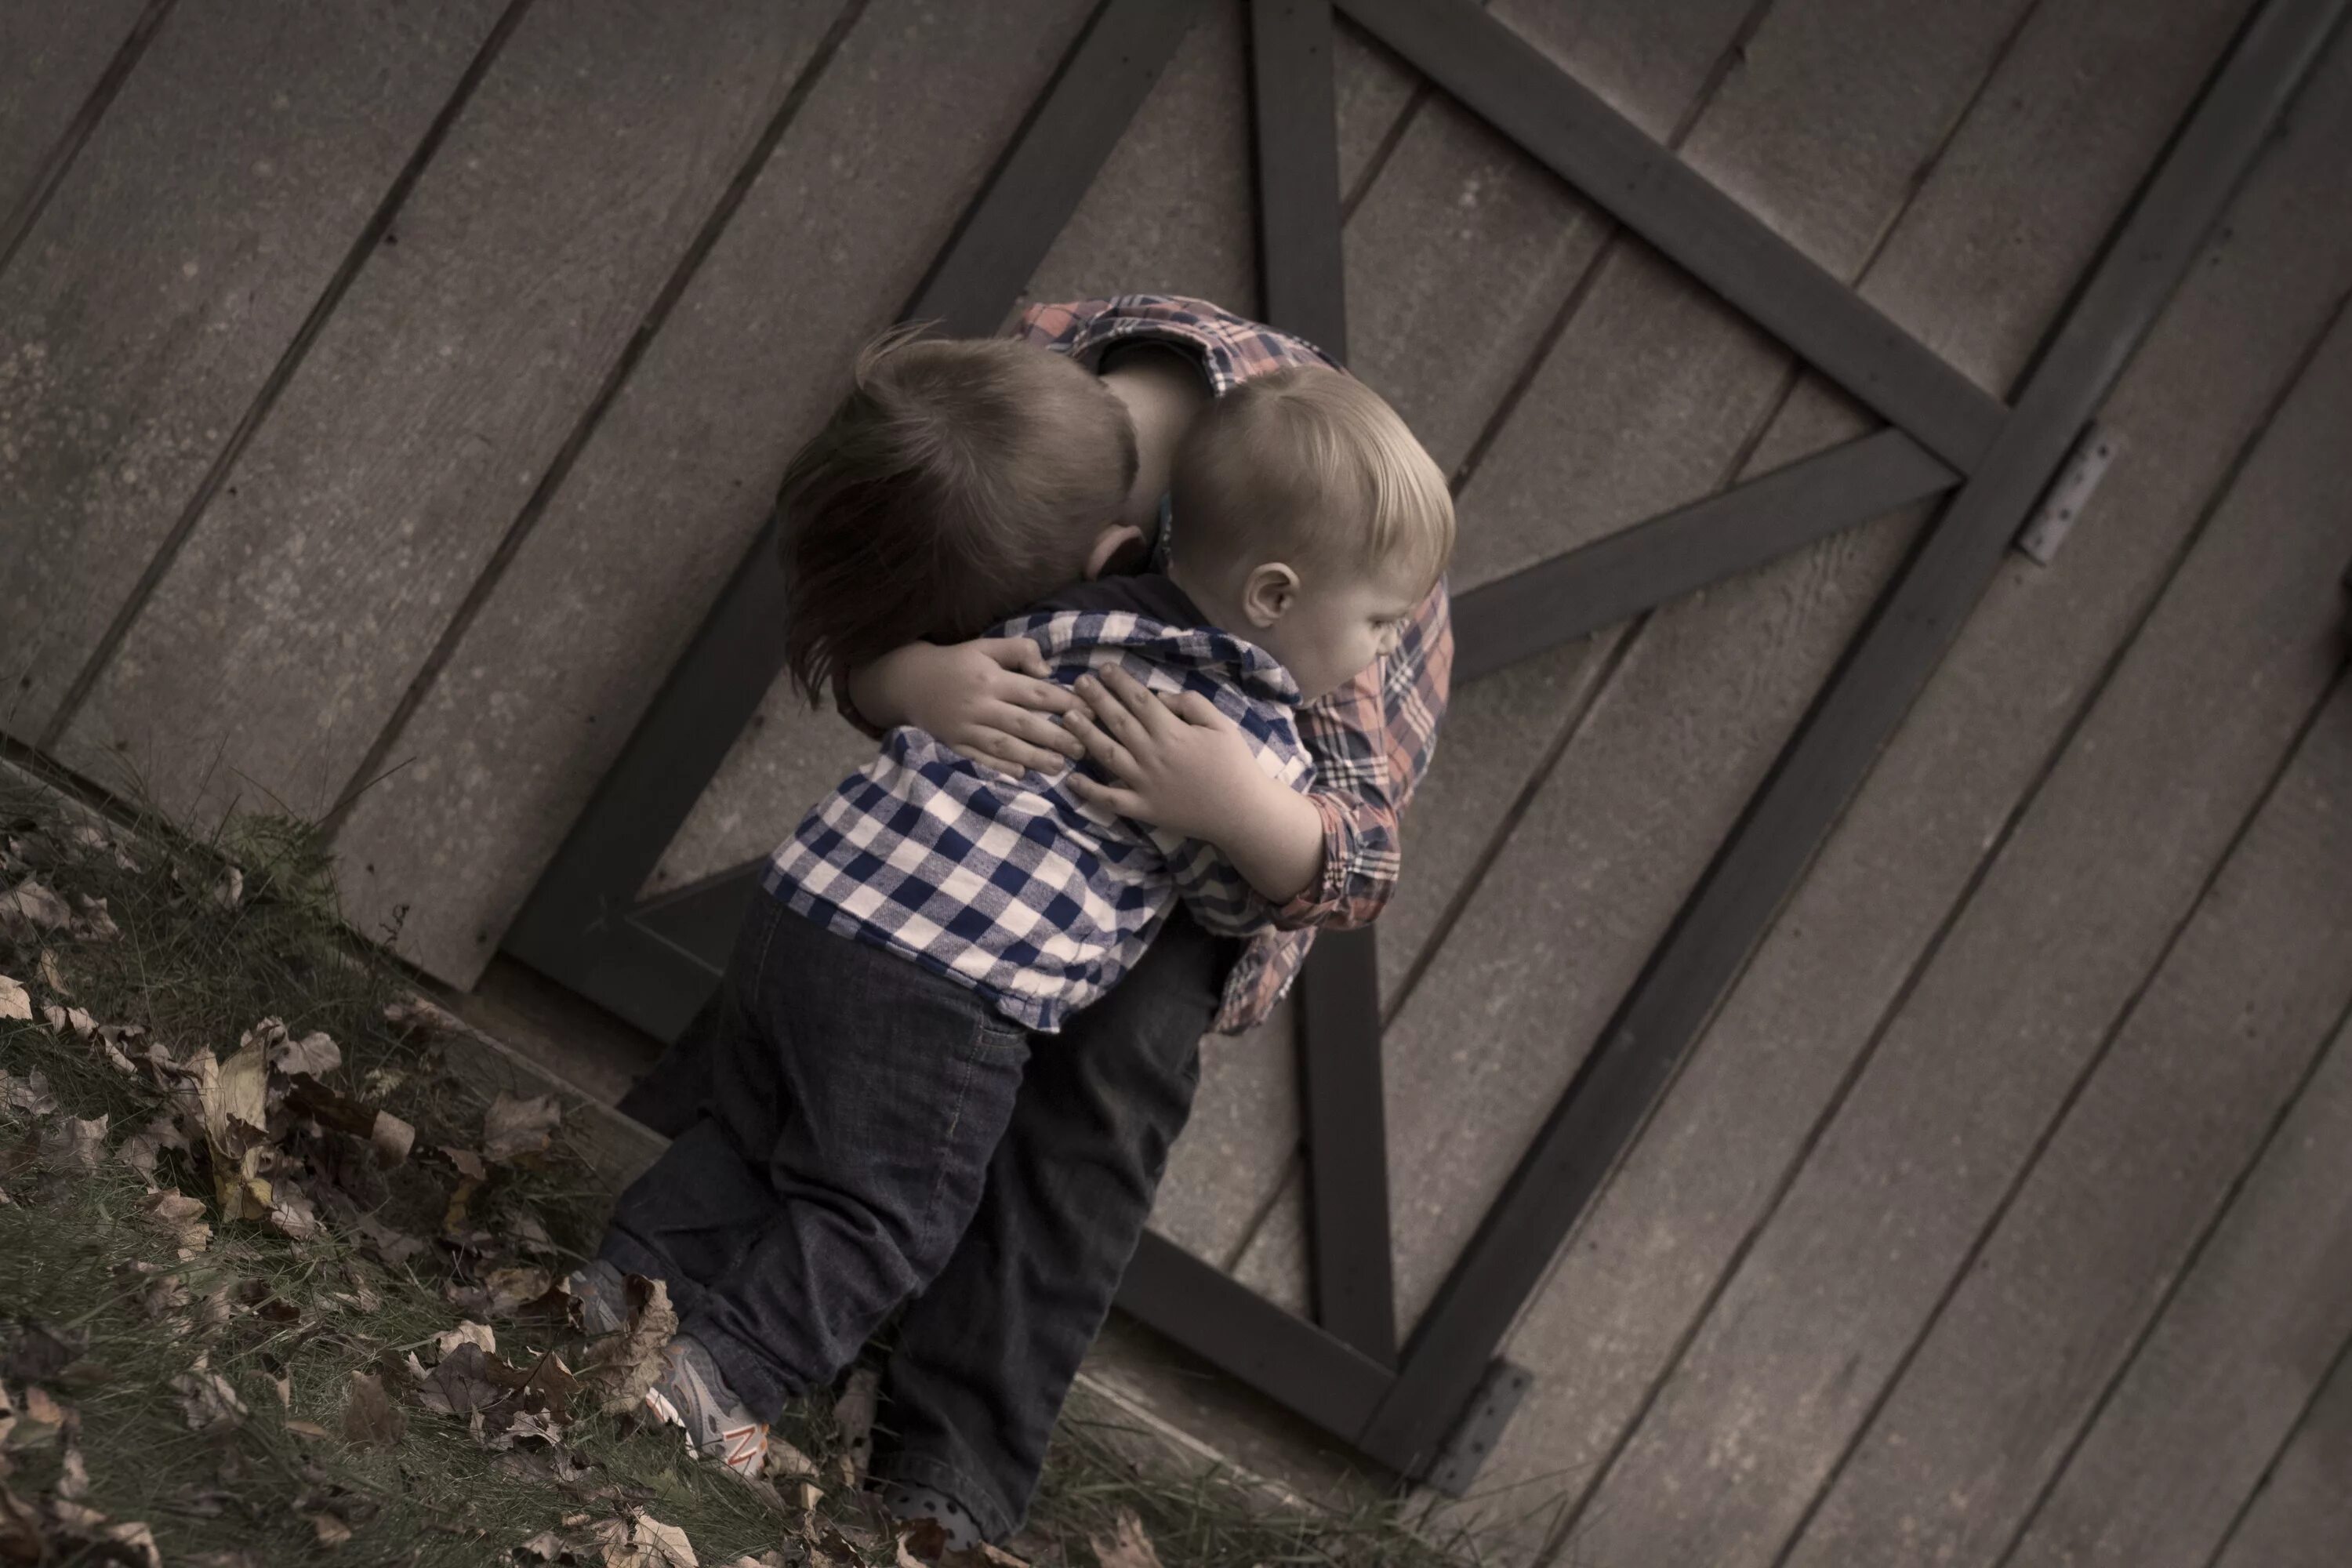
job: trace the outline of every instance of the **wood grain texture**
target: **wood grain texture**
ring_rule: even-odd
[[[1609,226],[1598,210],[1475,116],[1440,94],[1423,108],[1349,219],[1344,241],[1354,371],[1389,396],[1444,470],[1455,471],[1543,346],[1543,341],[1599,250]],[[1698,104],[1749,7],[1747,0],[1718,0],[1666,7],[1612,0],[1600,5],[1496,5],[1494,13],[1592,89],[1661,139],[1672,135]]]
[[[1498,1480],[1564,1472],[1587,1488],[1772,1201],[1775,1188],[2008,816],[2098,679],[2105,661],[2158,590],[2242,447],[2252,438],[2352,275],[2352,222],[2310,223],[2305,216],[2333,177],[2330,147],[2352,128],[2352,100],[2322,113],[2315,99],[2233,209],[2231,230],[2189,280],[2102,416],[2135,440],[2052,568],[2005,570],[1838,827],[1614,1183],[1604,1192],[1512,1342],[1509,1353],[1539,1373],[1491,1472]],[[1925,247],[1926,265],[1907,265],[1900,235],[1878,288],[1927,300],[1945,289],[1980,290],[1962,249]],[[2030,143],[2044,115],[2073,112],[2073,87],[2062,78],[2026,96],[2013,134]],[[1988,205],[2070,226],[2079,205],[2070,199]],[[2329,79],[2339,100],[2350,62],[2340,57]],[[1946,167],[1975,142],[1965,132]]]
[[[8,233],[9,218],[30,194],[84,105],[147,7],[146,0],[89,0],[67,6],[51,0],[0,0],[0,238]]]
[[[1246,314],[1257,310],[1248,99],[1246,0],[1212,0],[1022,294],[1022,303],[1137,292],[1171,292],[1209,299]]]
[[[11,563],[0,585],[0,665],[11,688],[0,721],[26,741],[41,734],[397,174],[457,83],[503,7],[495,0],[437,0],[419,6],[373,3],[327,11],[292,0],[189,0],[160,29],[0,281],[0,556]]]
[[[389,755],[402,768],[361,800],[338,837],[346,892],[369,925],[406,904],[402,951],[445,979],[470,980],[764,519],[789,453],[831,413],[856,349],[898,310],[1087,14],[1087,0],[1039,0],[1019,29],[978,10],[878,0],[853,30],[689,287]],[[764,853],[817,795],[870,754],[871,742],[780,689],[737,746],[730,768],[759,788],[717,798],[719,814],[688,829]]]
[[[2352,1538],[2352,1488],[2344,1483],[2352,1468],[2352,1358],[2339,1350],[2337,1365],[2263,1481],[2263,1487],[2217,1559],[2214,1568],[2336,1568],[2343,1562],[2345,1542]]]
[[[1598,251],[1602,232],[1590,208],[1547,172],[1442,97],[1415,114],[1344,229],[1352,369],[1391,399],[1444,468],[1460,465],[1489,417],[1542,345],[1547,330]],[[1590,685],[1583,644],[1455,695],[1433,771],[1407,825],[1412,873],[1380,928],[1384,984],[1396,984],[1400,945],[1390,926],[1401,918],[1426,928],[1445,906],[1436,868],[1467,868],[1489,832],[1527,769],[1473,769],[1467,790],[1486,812],[1468,811],[1444,784],[1448,766],[1465,757],[1544,752],[1553,736],[1520,700],[1536,691]],[[1664,136],[1688,116],[1737,33],[1745,3],[1664,8],[1612,1],[1602,5],[1497,5],[1496,13],[1632,116]],[[1243,1276],[1284,1300],[1304,1300],[1306,1282],[1297,1226],[1254,1242]],[[1229,1213],[1260,1213],[1291,1168],[1289,1141],[1216,1173],[1236,1192],[1215,1201]],[[1661,488],[1665,504],[1704,491],[1718,475],[1710,473]],[[1627,506],[1620,523],[1647,515]]]
[[[2352,688],[2340,686],[2304,743],[2096,1064],[1785,1560],[1793,1568],[1922,1556],[1956,1564],[1990,1564],[2002,1553],[2194,1250],[2352,1002]],[[2196,1532],[2158,1527],[2161,1509],[2119,1508],[2109,1562],[2197,1563]],[[2322,1319],[2320,1359],[2296,1358],[2305,1378],[2286,1408],[2297,1406],[2352,1317],[2352,1302],[2337,1294],[2302,1304]],[[2225,1494],[2201,1533],[2208,1551],[2261,1459],[2228,1449],[2237,1460],[2234,1495],[2217,1452],[2209,1483]],[[2294,1273],[2284,1270],[2273,1286],[2279,1300],[2294,1300]],[[2324,1206],[2310,1216],[2318,1237],[2329,1232]],[[2330,412],[2340,422],[2352,417],[2350,396]]]
[[[2352,1028],[2337,1037],[2083,1443],[2006,1563],[2023,1568],[2205,1568],[2240,1508],[2263,1479],[2352,1330]],[[2318,785],[2335,797],[2324,808],[2341,819],[2352,793],[2352,705],[2339,700],[2305,748],[2333,752],[2317,771],[2300,763],[2285,787],[2305,790],[2328,767],[2336,773]],[[2336,1490],[2352,1506],[2352,1471],[2337,1469]],[[2341,919],[2341,899],[2317,911],[2323,919]],[[2339,890],[2352,863],[2339,858],[2334,868]],[[2352,1541],[2349,1517],[2337,1544]]]
[[[838,8],[838,0],[697,0],[693,5],[601,0],[529,12],[396,220],[397,242],[379,246],[105,672],[60,748],[69,759],[125,748],[168,810],[215,808],[240,787],[310,816],[331,806],[781,103]],[[583,156],[583,132],[602,140],[601,155]]]
[[[1834,539],[1660,615],[1590,712],[1515,826],[1390,1031],[1391,1151],[1399,1194],[1400,1304],[1409,1315],[1424,1304],[1510,1166],[1624,992],[1906,547],[1905,524]],[[1528,517],[1558,534],[1599,535],[1680,500],[1852,437],[1865,428],[1840,397],[1811,386],[1775,419],[1791,372],[1785,353],[1636,244],[1616,247],[1502,439],[1531,446],[1540,426],[1555,452],[1575,447],[1586,457],[1543,500],[1511,489],[1524,475],[1499,441],[1463,492],[1464,532],[1455,581],[1476,581],[1477,538],[1497,521],[1480,498],[1517,493]],[[1773,11],[1748,47],[1749,64],[1696,122],[1689,147],[1770,139],[1801,112],[1755,70],[1795,47],[1767,41],[1784,18],[1808,48],[1831,47],[1834,5]],[[1924,71],[1920,90],[1958,105],[1976,90],[1999,33]],[[1915,172],[1888,159],[1878,169],[1883,214],[1848,241],[1847,268],[1860,269],[1882,230],[1912,196]],[[1401,903],[1433,901],[1470,868],[1434,867],[1418,853]],[[1912,130],[1860,121],[1847,127],[1853,139],[1906,141]],[[1534,727],[1555,733],[1564,716],[1539,714]],[[1936,147],[1908,142],[1924,163]]]
[[[2293,405],[2274,426],[1904,1001],[1787,1192],[1592,1500],[1574,1549],[1621,1559],[1658,1554],[1736,1563],[1769,1562],[1809,1507],[2114,1022],[2154,964],[2336,669],[2341,608],[2332,579],[2341,534],[2314,511],[2352,465],[2328,422]],[[2336,356],[2352,374],[2352,331]]]

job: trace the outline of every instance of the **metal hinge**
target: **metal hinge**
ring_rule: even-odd
[[[1499,1442],[1503,1431],[1534,1381],[1532,1373],[1499,1358],[1491,1363],[1459,1420],[1433,1461],[1423,1479],[1425,1484],[1444,1495],[1457,1499],[1466,1495],[1480,1468]]]
[[[2016,547],[2038,564],[2048,565],[2092,497],[2121,444],[2120,438],[2099,424],[2087,425],[2037,508],[2017,538]]]

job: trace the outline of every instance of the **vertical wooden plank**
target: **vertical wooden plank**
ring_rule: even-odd
[[[2352,1541],[2352,1488],[2344,1483],[2348,1465],[2352,1465],[2352,1342],[2339,1352],[2334,1372],[2296,1428],[2216,1561],[2213,1568],[2339,1568],[2347,1539]]]
[[[1346,360],[1345,309],[1340,247],[1341,200],[1335,101],[1334,25],[1329,0],[1249,0],[1251,114],[1262,307],[1264,319],[1314,343],[1336,359]]]
[[[295,0],[188,0],[159,32],[0,281],[0,643],[11,691],[0,721],[27,742],[41,735],[215,463],[498,20],[503,0],[446,0],[330,12]]]
[[[1644,640],[1590,710],[1517,714],[1541,742],[1564,745],[1542,786],[1519,802],[1528,778],[1464,778],[1497,818],[1519,808],[1507,839],[1389,1032],[1391,1166],[1398,1183],[1400,1307],[1416,1316],[1774,757],[1908,542],[1900,526],[1857,531],[1697,597],[1651,622]],[[1465,586],[1487,568],[1477,541],[1511,537],[1523,521],[1548,550],[1618,528],[1732,478],[1759,473],[1860,433],[1860,421],[1836,395],[1810,390],[1776,417],[1793,370],[1782,351],[1649,252],[1629,244],[1612,250],[1506,429],[1461,494],[1465,532],[1454,580]],[[1830,114],[1857,149],[1843,174],[1874,190],[1883,207],[1869,226],[1843,236],[1837,266],[1861,271],[1886,226],[1913,204],[1946,128],[1920,111],[1923,100],[1955,117],[1983,84],[2014,10],[1919,6],[1916,26],[1942,28],[1941,47],[1904,52],[1908,90],[1821,101],[1831,59],[1855,75],[1890,68],[1843,0],[1776,6],[1685,142],[1695,163],[1788,137],[1811,147]],[[1440,900],[1460,889],[1477,864],[1432,864],[1416,840],[1416,862],[1389,914],[1384,945],[1436,930]],[[2026,273],[2012,308],[2042,318],[2068,281]],[[1478,759],[1442,746],[1424,805],[1435,812],[1449,767],[1470,775]],[[1475,685],[1458,701],[1465,711],[1481,703]]]
[[[0,0],[0,258],[7,255],[39,185],[70,146],[69,138],[89,100],[142,24],[152,26],[163,6],[145,0],[90,0],[67,6],[51,0]]]
[[[838,0],[795,0],[781,7],[739,0],[600,0],[530,10],[418,184],[389,238],[365,267],[72,721],[59,749],[80,763],[121,750],[169,811],[215,810],[239,790],[265,792],[305,816],[331,807],[436,639],[531,495],[841,8]]]
[[[363,930],[407,906],[401,950],[429,971],[461,984],[470,981],[769,512],[785,458],[832,409],[855,352],[900,309],[1090,11],[1089,0],[1033,0],[1022,27],[980,9],[877,0],[852,31],[682,298],[385,757],[394,773],[359,800],[337,837],[346,894]],[[774,794],[721,803],[719,829],[770,847],[810,801],[870,752],[871,742],[779,690],[735,749]]]
[[[1344,235],[1352,368],[1393,402],[1444,468],[1458,469],[1525,370],[1543,354],[1558,317],[1574,304],[1608,229],[1588,203],[1442,95],[1415,116],[1381,174],[1351,213]],[[1578,645],[1455,692],[1436,764],[1408,825],[1411,863],[1399,897],[1379,924],[1380,970],[1392,997],[1429,929],[1477,858],[1520,784],[1599,669]],[[1674,137],[1714,94],[1752,4],[1738,0],[1666,7],[1610,0],[1603,4],[1503,4],[1495,13],[1627,115],[1660,137]],[[1302,1295],[1301,1259],[1276,1232],[1244,1259],[1244,1275],[1283,1295]],[[1251,1185],[1234,1209],[1262,1211],[1288,1168],[1284,1149],[1254,1169],[1229,1168],[1225,1179]],[[1672,471],[1654,488],[1662,506],[1705,492],[1722,474]],[[1577,502],[1623,525],[1647,515],[1644,500],[1588,494]],[[1465,501],[1465,538],[1482,525]]]
[[[1258,310],[1250,163],[1246,0],[1214,0],[1204,6],[1165,72],[1021,293],[1022,303],[1135,292],[1171,292],[1207,298],[1245,313]]]
[[[2352,378],[2352,322],[2272,430],[1891,1020],[1794,1181],[1591,1499],[1574,1549],[1611,1558],[1769,1562],[1797,1527],[2107,1032],[2151,969],[2337,668],[2341,530],[2314,511],[2352,478],[2352,456],[2336,437]]]
[[[1354,371],[1388,395],[1444,469],[1457,470],[1571,304],[1610,226],[1596,208],[1469,112],[1439,94],[1412,121],[1381,174],[1349,215],[1344,242]],[[1700,0],[1667,7],[1625,0],[1590,4],[1506,0],[1491,11],[1564,69],[1662,141],[1674,139],[1714,90],[1754,0]]]
[[[1784,1560],[1798,1568],[1924,1556],[1958,1565],[2000,1557],[2181,1269],[2352,1004],[2352,688],[2340,680],[2303,743],[2081,1087]],[[2111,1539],[2140,1542],[2111,1561],[2200,1563],[2259,1461],[2241,1454],[2235,1491],[2212,1467],[2221,1510],[2201,1533],[2152,1528],[2163,1510],[2134,1507]],[[2352,1297],[2306,1302],[2329,1349],[2352,1323]],[[2306,1355],[2292,1410],[2317,1374]],[[2322,414],[2352,419],[2352,395]],[[2296,1276],[2283,1272],[2273,1289],[2288,1300]],[[2326,1209],[2308,1215],[2324,1237]]]
[[[2332,1362],[2352,1331],[2352,1028],[2343,1029],[2157,1325],[2006,1563],[2016,1568],[2204,1568],[2324,1383]],[[2341,768],[2352,726],[2342,701],[2308,744],[2335,749]],[[2347,1511],[2336,1544],[2352,1546],[2352,1473],[2339,1468],[2333,1479]],[[2338,816],[2352,773],[2333,780]],[[2293,1560],[2284,1553],[2254,1559],[2274,1566]]]
[[[1512,1342],[1511,1354],[1539,1374],[1492,1473],[1498,1481],[1559,1472],[1587,1487],[1646,1402],[1721,1277],[1750,1243],[1785,1174],[1976,867],[2101,678],[2102,668],[2154,597],[2246,445],[2254,439],[2352,278],[2352,213],[2325,204],[2352,115],[2352,57],[2339,51],[2231,216],[2231,231],[2192,276],[2101,416],[2134,440],[2052,567],[2006,569],[1854,802],[1616,1180],[1603,1194]],[[1874,287],[1918,324],[1941,298],[1956,301],[1950,331],[1970,368],[2016,321],[1984,308],[2000,290],[1972,261],[1996,236],[2012,257],[2056,247],[2006,243],[2023,211],[2041,235],[2114,199],[2087,190],[2038,184],[2061,172],[2044,161],[2006,198],[1990,150],[2005,142],[2024,150],[2064,133],[2084,148],[2158,138],[2159,94],[2143,82],[2084,95],[2070,77],[2076,58],[2150,58],[2141,49],[2078,49],[2063,28],[2046,47],[2029,33],[2020,50],[2054,62],[1978,136],[1965,132],[1944,163],[1958,182],[1923,194],[1937,217],[1916,252],[1899,233]],[[2088,159],[2065,163],[2066,175],[2089,177]]]

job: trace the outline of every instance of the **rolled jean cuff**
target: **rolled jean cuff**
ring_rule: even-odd
[[[994,1495],[990,1484],[982,1478],[949,1462],[921,1454],[895,1452],[887,1457],[877,1456],[871,1483],[898,1482],[936,1490],[963,1508],[988,1542],[1000,1543],[1017,1528],[1010,1510]]]

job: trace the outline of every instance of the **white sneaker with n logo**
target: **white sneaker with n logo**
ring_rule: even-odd
[[[698,1457],[719,1464],[732,1473],[750,1480],[761,1477],[770,1446],[770,1424],[758,1419],[733,1394],[700,1343],[683,1334],[672,1340],[663,1352],[661,1370],[644,1403],[657,1417],[683,1427],[690,1448]]]

